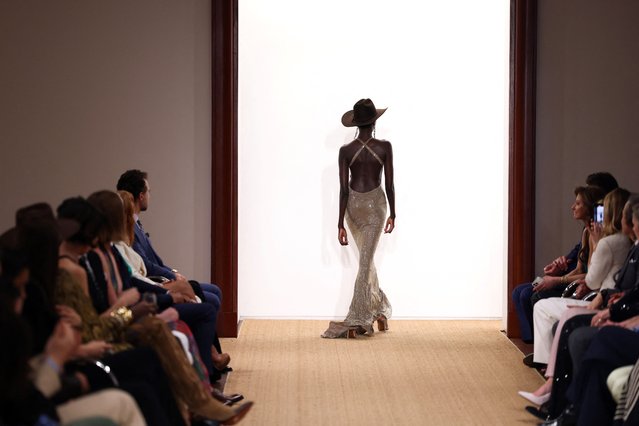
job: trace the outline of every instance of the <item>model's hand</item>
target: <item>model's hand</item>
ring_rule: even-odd
[[[340,227],[338,231],[338,240],[341,245],[344,246],[348,245],[348,239],[346,230],[342,227]]]
[[[386,224],[384,229],[384,233],[390,233],[393,231],[394,227],[394,218],[389,217],[386,222]]]

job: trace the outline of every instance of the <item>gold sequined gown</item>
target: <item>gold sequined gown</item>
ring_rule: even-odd
[[[346,210],[346,222],[352,234],[359,251],[359,268],[355,283],[353,296],[347,317],[343,322],[331,322],[328,329],[321,336],[325,338],[335,338],[346,337],[349,329],[354,328],[361,334],[373,334],[372,323],[381,316],[391,318],[392,308],[384,292],[380,289],[374,262],[374,255],[385,223],[387,207],[385,194],[380,186],[368,192],[362,193],[350,189]]]

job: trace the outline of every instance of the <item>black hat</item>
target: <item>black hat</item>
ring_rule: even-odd
[[[361,99],[354,105],[353,109],[345,113],[342,117],[342,124],[347,127],[362,126],[369,125],[373,123],[385,112],[387,108],[377,109],[371,99]]]

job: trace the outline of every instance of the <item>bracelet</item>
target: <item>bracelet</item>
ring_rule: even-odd
[[[566,283],[566,275],[564,275],[563,277],[562,275],[560,282],[562,285]]]
[[[121,325],[126,325],[130,323],[132,319],[132,311],[127,307],[121,307],[113,311],[109,315],[119,321]]]

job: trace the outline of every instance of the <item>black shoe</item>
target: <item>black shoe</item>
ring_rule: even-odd
[[[539,363],[533,362],[534,354],[532,353],[526,355],[523,359],[523,364],[531,368],[536,368],[538,369],[546,367],[546,364]]]
[[[544,407],[545,404],[538,407],[532,406],[526,406],[525,409],[528,412],[539,419],[545,421],[549,420],[549,413],[546,407]]]
[[[558,418],[548,420],[540,424],[540,426],[573,426],[577,425],[577,414],[574,407],[570,406],[564,410]]]
[[[530,354],[525,355],[523,359],[524,366],[525,365],[529,367],[532,367],[534,362],[533,363],[534,354],[532,353],[528,353]]]
[[[238,394],[226,395],[216,389],[213,389],[212,396],[217,400],[221,402],[225,405],[231,406],[236,403],[244,399],[244,397],[242,394]]]

